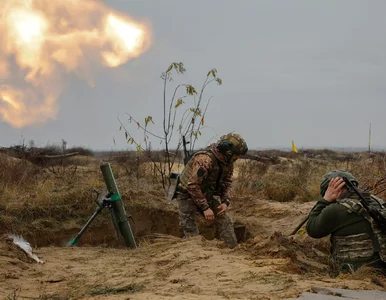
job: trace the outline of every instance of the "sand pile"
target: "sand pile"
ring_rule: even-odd
[[[0,261],[5,262],[11,262],[16,260],[21,261],[25,263],[43,263],[36,255],[32,253],[32,249],[29,243],[25,241],[22,237],[11,235],[3,235],[0,239]]]
[[[246,250],[251,253],[251,256],[255,258],[269,257],[276,258],[290,258],[292,263],[290,267],[291,270],[285,270],[293,273],[302,274],[308,272],[313,272],[328,271],[329,265],[328,255],[324,249],[325,245],[321,240],[310,240],[312,239],[293,236],[286,236],[279,232],[275,232],[271,235],[264,235],[262,234],[248,240],[246,244],[241,246]]]

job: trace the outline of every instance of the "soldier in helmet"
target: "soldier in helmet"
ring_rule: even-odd
[[[230,205],[231,191],[231,187],[234,162],[242,155],[246,154],[248,150],[246,142],[240,135],[234,133],[230,133],[221,137],[218,142],[211,145],[205,150],[195,153],[189,161],[181,174],[179,185],[177,188],[177,200],[179,208],[180,225],[186,238],[199,234],[195,219],[197,211],[201,211],[206,220],[215,225],[219,238],[225,242],[228,247],[233,248],[237,246],[237,241],[234,230],[232,220],[228,214],[226,213]]]
[[[319,200],[310,213],[306,227],[308,235],[314,238],[321,238],[330,235],[331,247],[331,255],[336,275],[339,271],[346,272],[353,272],[362,266],[369,266],[379,268],[386,273],[386,235],[379,230],[374,222],[360,202],[359,197],[352,191],[346,187],[342,177],[345,177],[357,188],[358,182],[352,174],[343,170],[335,170],[325,174],[320,186],[320,193],[323,198]],[[380,207],[385,204],[379,197],[372,196],[368,193],[362,192],[362,194],[371,205]]]

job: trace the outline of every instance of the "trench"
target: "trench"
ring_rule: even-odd
[[[144,242],[150,243],[154,234],[161,234],[170,235],[183,238],[183,234],[179,226],[178,210],[166,210],[159,208],[150,208],[137,205],[128,207],[132,218],[130,218],[130,225],[137,243],[139,245]],[[34,247],[43,247],[52,246],[63,247],[77,234],[86,223],[88,218],[92,216],[92,211],[89,216],[86,216],[80,220],[69,219],[60,221],[60,226],[54,226],[43,218],[39,219],[31,220],[27,226],[33,226],[30,224],[39,224],[39,226],[31,227],[19,231],[22,236]],[[78,246],[99,246],[119,248],[125,247],[124,241],[122,237],[118,237],[112,222],[110,214],[106,208],[99,214],[85,231],[76,244]],[[196,218],[200,233],[204,237],[209,240],[216,238],[216,232],[214,226],[210,226],[199,214]],[[252,236],[247,230],[245,224],[237,222],[234,226],[235,231],[239,244]],[[0,232],[1,234],[10,232]],[[12,232],[17,234],[19,232]]]
[[[6,227],[0,211],[0,235],[10,233],[22,235],[24,239],[30,243],[33,248],[50,247],[50,246],[63,247],[72,240],[86,223],[93,213],[90,209],[85,210],[67,211],[57,210],[53,208],[40,211],[29,211],[28,215],[23,215],[20,209],[7,212],[6,219],[12,220]],[[288,266],[289,271],[299,274],[307,272],[326,272],[325,266],[328,262],[327,255],[320,255],[326,248],[323,242],[306,239],[297,241],[287,237],[278,232],[266,236],[253,234],[256,224],[235,222],[234,227],[235,233],[239,243],[243,243],[250,239],[257,238],[255,242],[246,247],[253,257],[265,256],[283,258],[290,258],[291,262]],[[147,245],[155,241],[154,234],[164,234],[183,238],[179,223],[178,211],[176,207],[156,204],[126,203],[126,212],[131,214],[130,225],[138,246]],[[109,212],[106,208],[96,218],[86,230],[77,243],[76,247],[87,247],[126,248],[123,237],[118,238]],[[198,214],[196,220],[201,235],[208,240],[216,239],[216,230],[214,226],[210,226],[203,217]]]

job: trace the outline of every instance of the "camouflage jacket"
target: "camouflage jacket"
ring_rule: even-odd
[[[196,205],[203,211],[209,208],[208,199],[214,196],[220,196],[223,203],[227,203],[231,197],[231,189],[233,170],[233,163],[226,163],[220,153],[217,153],[212,144],[210,150],[197,152],[192,157],[182,172],[180,179],[180,187],[189,193]]]

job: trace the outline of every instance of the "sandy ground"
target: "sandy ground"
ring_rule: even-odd
[[[303,216],[302,211],[307,212],[312,203],[295,205],[258,200],[245,202],[245,206],[262,207],[246,217],[247,226],[253,233],[254,237],[232,250],[225,248],[223,244],[216,239],[209,241],[200,236],[189,239],[181,239],[175,236],[155,234],[143,239],[138,249],[134,250],[99,247],[76,247],[72,248],[46,247],[33,250],[45,264],[38,264],[31,261],[7,239],[3,238],[0,243],[0,299],[240,299],[281,299],[298,296],[302,292],[310,290],[311,286],[321,286],[354,289],[366,289],[385,290],[386,282],[383,278],[371,276],[363,278],[350,275],[342,275],[336,278],[330,277],[323,252],[324,242],[309,239],[302,229],[297,235],[291,237],[287,236]],[[242,210],[247,208],[239,204],[238,209]]]
[[[281,299],[295,296],[315,285],[354,289],[382,289],[371,282],[346,278],[333,279],[316,273],[300,275],[287,273],[292,261],[288,258],[252,258],[250,253],[241,248],[230,250],[223,248],[217,241],[207,241],[200,237],[184,240],[168,236],[155,238],[154,243],[143,246],[136,250],[97,248],[42,248],[35,253],[44,260],[44,264],[30,263],[19,258],[2,256],[1,265],[1,297],[17,294],[17,299],[190,299]]]

